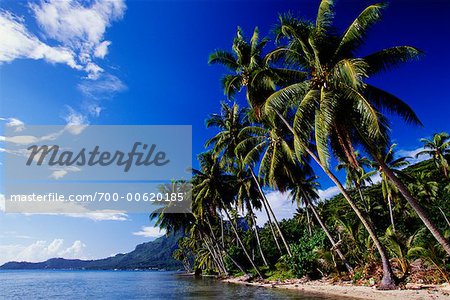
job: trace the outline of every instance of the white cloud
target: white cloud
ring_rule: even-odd
[[[59,253],[60,256],[66,258],[79,258],[83,253],[86,246],[84,243],[79,240],[76,240],[71,246],[64,250]]]
[[[46,37],[53,39],[68,47],[77,53],[79,61],[83,64],[89,79],[97,79],[104,70],[92,61],[97,58],[103,59],[107,54],[110,41],[103,40],[106,30],[113,22],[121,19],[125,12],[126,6],[123,0],[95,0],[86,4],[81,1],[73,0],[66,1],[54,0],[42,1],[38,4],[31,4],[30,6],[35,16],[36,20]]]
[[[65,120],[67,124],[65,128],[67,131],[74,135],[79,135],[89,124],[86,116],[76,111],[72,108],[68,106],[68,113],[65,117]]]
[[[4,232],[0,234],[0,238],[17,239],[32,239],[32,237],[27,235],[19,234],[18,232],[14,231],[4,231]]]
[[[15,132],[19,132],[25,129],[25,123],[20,120],[16,118],[1,118],[0,116],[0,121],[6,121],[6,127],[12,128]]]
[[[5,210],[5,198],[4,194],[0,194],[0,212],[4,212]]]
[[[282,193],[278,191],[272,191],[270,192],[266,192],[266,197],[270,204],[276,216],[278,221],[292,217],[296,211],[296,206],[292,204],[291,200],[289,198],[288,193]],[[258,226],[264,225],[268,220],[267,215],[263,207],[262,210],[255,212],[256,217]]]
[[[102,59],[106,56],[108,52],[108,48],[111,43],[111,41],[104,41],[102,42],[96,46],[94,53],[95,57],[102,58]]]
[[[52,0],[47,1],[43,1],[39,4],[32,4],[31,7],[34,12],[37,21],[48,37],[52,38],[65,44],[80,48],[94,46],[98,46],[103,38],[106,28],[110,26],[112,22],[122,18],[126,8],[125,3],[121,0],[101,0],[91,1],[91,6],[84,6],[81,1],[69,0],[70,1]]]
[[[266,192],[266,196],[276,216],[278,221],[285,219],[292,218],[296,211],[297,207],[295,203],[293,204],[289,196],[289,192],[282,193],[278,191],[272,191],[270,192]],[[326,200],[331,198],[339,193],[339,189],[333,186],[324,190],[318,190],[318,193],[321,200]],[[264,225],[268,220],[267,215],[263,207],[263,211],[256,211],[257,222],[258,226]]]
[[[68,129],[75,134],[79,134],[87,123],[88,116],[98,117],[103,108],[99,101],[103,99],[111,98],[115,93],[122,91],[127,87],[116,77],[107,73],[98,61],[105,58],[108,53],[108,48],[112,42],[104,39],[106,31],[114,22],[123,18],[126,8],[124,0],[92,0],[88,1],[78,0],[40,0],[36,2],[29,4],[30,10],[41,32],[33,33],[27,27],[24,17],[18,16],[8,11],[0,9],[0,63],[11,62],[16,59],[41,59],[51,63],[60,63],[65,64],[76,70],[82,70],[88,74],[78,87],[85,97],[81,107],[83,113],[69,114],[70,119]],[[18,132],[22,127],[16,123]],[[97,79],[100,83],[94,83]]]
[[[65,246],[65,240],[57,238],[50,242],[40,240],[28,245],[17,244],[15,245],[0,245],[0,253],[3,253],[0,257],[0,265],[10,261],[18,261],[37,262],[44,261],[51,258],[57,257],[61,257],[69,259],[74,259],[76,258],[81,259],[85,258],[84,253],[86,246],[82,241],[78,240],[74,241],[69,247]]]
[[[99,100],[109,98],[114,94],[125,90],[126,88],[125,84],[117,77],[110,74],[105,74],[98,79],[99,80],[93,81],[85,80],[78,84],[78,89],[86,96],[90,98],[95,100]]]
[[[326,200],[331,198],[339,194],[340,192],[339,188],[337,186],[333,186],[323,190],[319,189],[318,192],[319,198],[322,200]]]
[[[101,104],[103,100],[111,99],[115,94],[123,91],[127,88],[125,84],[117,77],[113,75],[102,73],[95,81],[87,79],[78,84],[77,88],[85,97],[84,104],[83,102],[82,108],[87,114],[91,116],[98,117],[103,109]]]
[[[100,76],[104,69],[100,67],[96,64],[91,62],[88,62],[86,65],[85,69],[88,74],[87,78],[91,80],[97,80]]]
[[[82,67],[75,62],[74,54],[69,48],[60,46],[56,47],[52,47],[44,43],[26,29],[23,19],[7,11],[1,10],[0,13],[0,36],[2,37],[0,40],[0,64],[4,62],[10,62],[16,59],[21,59],[25,58],[37,60],[42,59],[52,63],[63,63],[75,69],[80,70]]]
[[[126,213],[118,211],[110,210],[103,210],[99,211],[86,213],[74,214],[62,214],[62,215],[75,218],[86,218],[95,221],[126,221],[128,220],[128,216]]]
[[[140,231],[134,232],[132,233],[133,235],[146,237],[155,238],[162,236],[165,234],[165,230],[162,230],[162,232],[159,228],[150,226],[143,226]]]
[[[423,146],[418,148],[410,150],[406,150],[402,149],[398,150],[396,154],[396,157],[411,157],[407,159],[410,163],[411,164],[419,163],[420,162],[430,159],[430,156],[426,155],[422,155],[417,158],[416,157],[416,156],[419,152],[424,150]]]
[[[50,176],[50,178],[57,180],[61,179],[62,178],[71,172],[80,172],[81,170],[80,168],[73,166],[67,166],[69,167],[64,167],[52,168],[52,172]]]
[[[42,59],[48,62],[65,64],[74,69],[83,70],[88,73],[87,78],[96,80],[104,70],[93,59],[103,59],[107,54],[110,41],[103,40],[106,30],[113,22],[121,19],[125,12],[126,6],[123,0],[95,0],[87,2],[72,0],[63,1],[59,0],[51,0],[42,2],[29,4],[43,36],[56,42],[56,46],[51,46],[40,39],[26,28],[25,19],[5,10],[0,10],[0,56],[0,64],[4,62],[10,62],[16,59]]]

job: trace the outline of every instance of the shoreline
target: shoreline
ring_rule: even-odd
[[[386,291],[378,290],[374,287],[366,286],[361,286],[343,283],[339,285],[330,283],[325,283],[321,281],[310,281],[302,284],[300,281],[280,282],[248,282],[240,278],[227,278],[220,281],[230,284],[238,284],[257,287],[283,289],[290,290],[312,295],[331,296],[338,296],[344,298],[356,299],[375,300],[381,299],[388,300],[397,300],[401,299],[416,300],[434,299],[435,300],[450,300],[450,285],[446,284],[433,286],[421,285],[412,285],[407,289],[402,289]]]

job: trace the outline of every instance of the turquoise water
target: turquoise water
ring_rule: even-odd
[[[115,271],[66,271],[44,270],[22,270],[16,271],[0,270],[0,299],[7,299],[236,299],[301,299],[305,300],[336,299],[330,298],[304,295],[298,292],[221,283],[213,279],[196,279],[189,277],[180,277],[171,272]]]

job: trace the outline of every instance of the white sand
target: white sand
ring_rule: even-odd
[[[375,287],[359,286],[348,284],[331,284],[315,281],[304,283],[270,283],[248,282],[243,281],[239,278],[233,278],[231,279],[225,279],[222,281],[229,283],[272,288],[296,290],[310,294],[316,294],[329,295],[353,298],[356,299],[371,299],[376,300],[380,299],[393,300],[400,300],[404,299],[409,300],[425,300],[429,299],[444,300],[450,300],[450,288],[449,284],[437,286],[421,286],[417,285],[413,286],[408,286],[415,289],[409,289],[385,291],[377,290]]]

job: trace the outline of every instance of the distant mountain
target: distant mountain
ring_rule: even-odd
[[[122,270],[139,269],[149,269],[153,268],[162,269],[174,270],[182,268],[182,263],[172,258],[172,253],[177,247],[177,241],[182,236],[178,234],[167,237],[165,236],[155,239],[154,241],[141,244],[136,246],[135,250],[125,254],[118,254],[112,257],[95,260],[83,260],[75,259],[53,258],[43,262],[34,263],[26,262],[8,262],[1,266],[0,269],[79,269],[102,270],[118,269]]]

